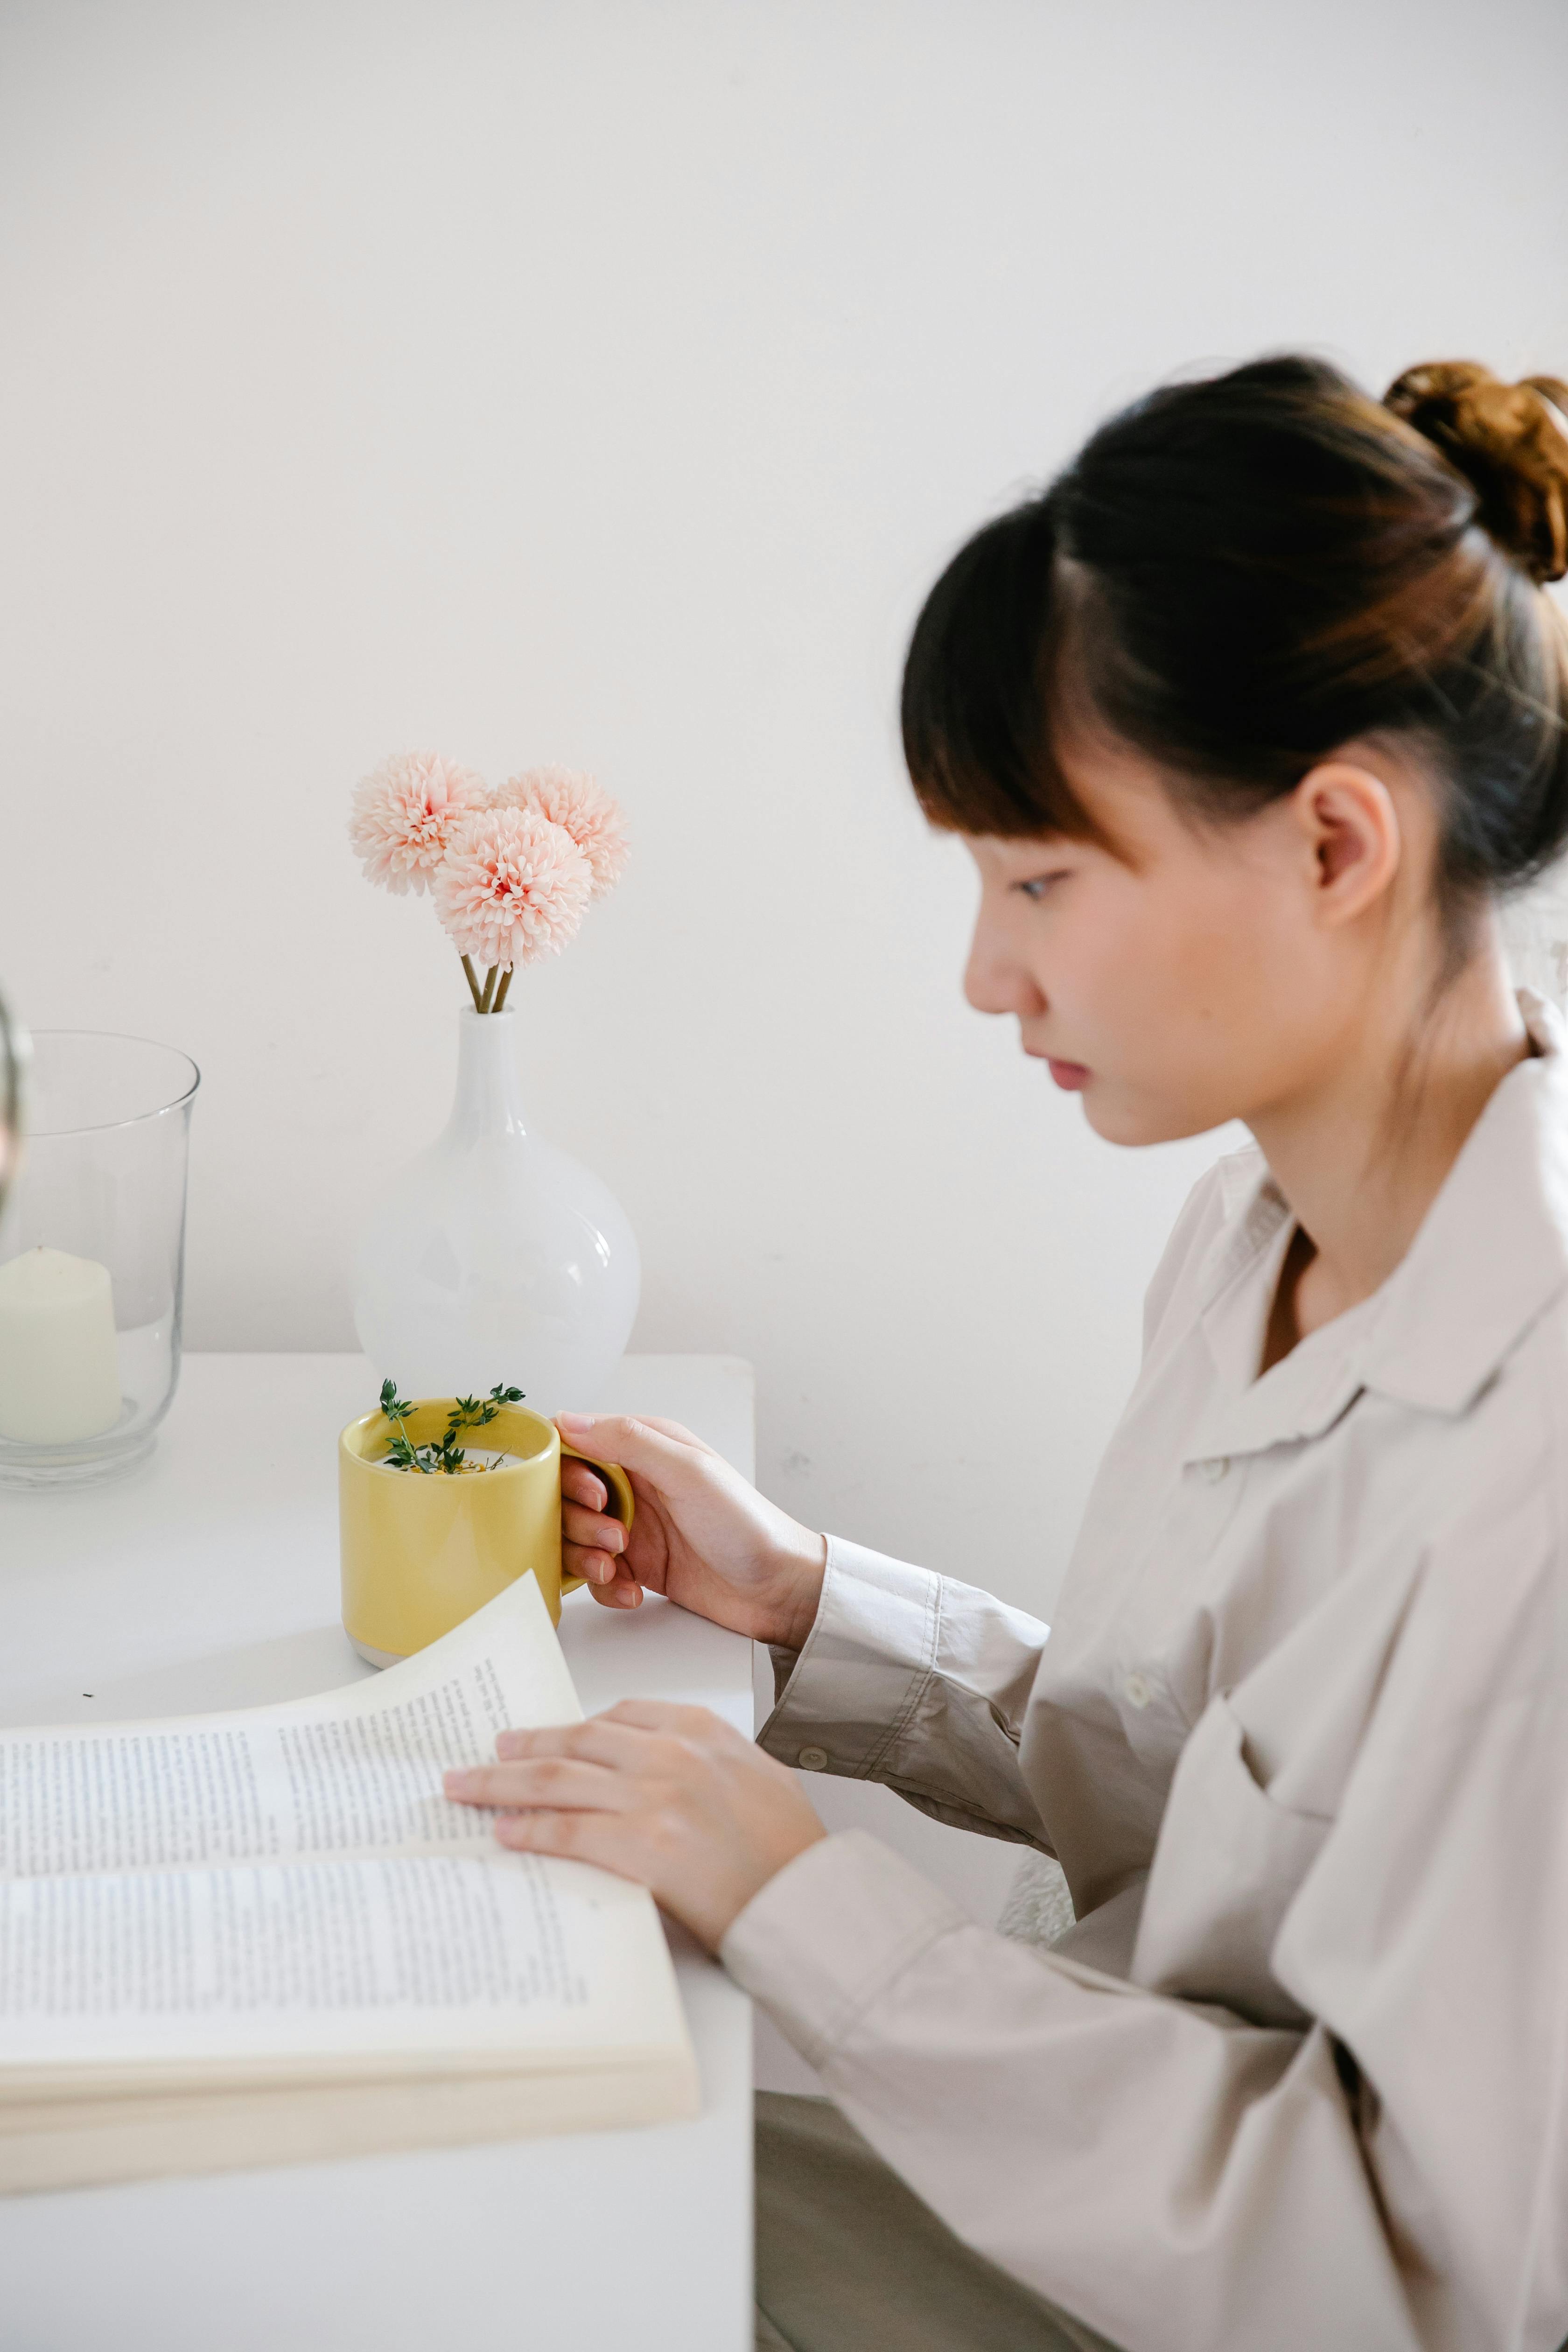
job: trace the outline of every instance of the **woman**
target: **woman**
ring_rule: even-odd
[[[1568,649],[1542,583],[1568,563],[1568,387],[1450,364],[1415,369],[1377,405],[1327,366],[1285,357],[1163,391],[1102,428],[1052,488],[978,533],[934,588],[913,636],[903,697],[908,763],[927,814],[965,837],[983,890],[966,984],[1114,1141],[1149,1143],[1243,1119],[1257,1140],[1197,1185],[1149,1292],[1143,1370],[1098,1479],[1051,1632],[976,1591],[800,1528],[678,1427],[562,1417],[567,1433],[629,1468],[640,1507],[627,1541],[586,1470],[569,1474],[568,1559],[612,1608],[653,1591],[773,1647],[779,1700],[754,1748],[701,1711],[628,1703],[579,1729],[514,1733],[453,1793],[497,1806],[506,1844],[587,1858],[646,1882],[772,2012],[858,2131],[815,2102],[763,2102],[759,2140],[759,2341],[803,2347],[1118,2344],[1132,2352],[1555,2347],[1568,2331],[1568,1083],[1557,1020],[1508,987],[1493,906],[1568,838]],[[1054,1852],[1065,1865],[1079,1924],[1049,1954],[984,1932],[875,1840],[826,1835],[786,1764],[882,1780],[937,1818]]]

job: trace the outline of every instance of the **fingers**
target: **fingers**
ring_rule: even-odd
[[[620,1816],[566,1810],[544,1810],[502,1814],[495,1825],[497,1843],[512,1850],[543,1853],[586,1862],[638,1883],[647,1884],[647,1870],[639,1868],[637,1848],[629,1843]]]
[[[708,1746],[719,1741],[734,1741],[750,1749],[752,1745],[715,1712],[708,1708],[671,1702],[629,1699],[618,1703],[593,1721]]]
[[[626,1550],[629,1539],[627,1530],[621,1523],[577,1504],[563,1503],[562,1522],[566,1539],[581,1548],[596,1549],[614,1557]]]
[[[617,1578],[616,1562],[629,1540],[626,1528],[605,1513],[609,1496],[605,1483],[584,1465],[563,1457],[562,1466],[563,1507],[563,1570],[580,1577],[602,1598],[609,1598],[603,1589],[620,1581],[625,1585],[629,1580]],[[611,1605],[627,1605],[623,1599]]]
[[[628,1542],[627,1530],[618,1522],[580,1504],[563,1503],[563,1567],[565,1573],[577,1575],[597,1591],[617,1581],[635,1590],[635,1580],[625,1570],[617,1578],[617,1563]]]
[[[637,1800],[637,1783],[633,1776],[591,1761],[559,1756],[548,1756],[449,1772],[443,1777],[446,1794],[454,1801],[471,1805],[517,1811],[538,1809],[606,1811],[627,1811]]]
[[[498,1763],[448,1770],[442,1780],[446,1795],[454,1801],[500,1809],[525,1809],[624,1811],[635,1803],[648,1774],[679,1766],[683,1753],[676,1740],[658,1735],[678,1729],[679,1717],[702,1716],[704,1710],[654,1707],[657,1722],[645,1727],[619,1719],[616,1711],[574,1725],[505,1730],[497,1737]]]
[[[708,1709],[652,1701],[627,1701],[586,1722],[504,1732],[497,1738],[498,1762],[448,1773],[446,1785],[454,1800],[492,1809],[494,1838],[503,1848],[591,1862],[650,1888],[659,1902],[691,1927],[710,1950],[717,1950],[730,1924],[763,1885],[826,1832],[785,1767],[765,1756]]]
[[[591,1513],[605,1513],[610,1496],[606,1484],[587,1464],[563,1454],[561,1464],[561,1481],[563,1498],[586,1507]]]
[[[496,1822],[495,1832],[498,1843],[513,1850],[542,1852],[581,1859],[598,1859],[586,1852],[584,1832],[592,1816],[568,1810],[550,1811],[542,1809],[533,1812],[507,1814]]]
[[[616,1574],[616,1561],[597,1549],[563,1543],[562,1559],[563,1574],[578,1576],[591,1587],[599,1587],[611,1581]]]
[[[712,1455],[712,1450],[677,1423],[624,1416],[557,1414],[557,1425],[566,1443],[647,1478],[654,1486],[675,1490],[696,1467]]]
[[[616,1720],[611,1711],[575,1724],[532,1728],[521,1727],[502,1730],[496,1738],[496,1753],[503,1762],[518,1759],[564,1758],[614,1769],[629,1770],[645,1767],[650,1759],[652,1745],[644,1732]]]
[[[603,1553],[563,1544],[563,1571],[583,1578],[595,1601],[610,1607],[638,1607],[642,1602],[643,1591],[625,1562],[612,1559]]]

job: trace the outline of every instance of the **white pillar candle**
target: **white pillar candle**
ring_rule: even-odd
[[[38,1247],[0,1265],[0,1437],[25,1443],[66,1443],[102,1433],[119,1422],[121,1407],[110,1277],[104,1265],[50,1248]]]

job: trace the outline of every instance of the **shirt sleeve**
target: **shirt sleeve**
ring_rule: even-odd
[[[974,1589],[834,1538],[830,1542],[818,1615],[799,1654],[773,1653],[781,1696],[757,1738],[766,1751],[785,1763],[882,1782],[939,1822],[1049,1849],[1038,1811],[1019,1771],[1017,1743],[1048,1628]]]
[[[1052,1851],[1038,1810],[1017,1768],[1023,1721],[1050,1629],[982,1591],[831,1537],[818,1614],[800,1654],[773,1649],[777,1705],[757,1737],[766,1752],[789,1764],[884,1783],[914,1806],[944,1823]],[[1252,1151],[1209,1171],[1192,1190],[1152,1279],[1145,1303],[1145,1351],[1151,1348],[1225,1221],[1226,1170],[1234,1185],[1256,1181],[1262,1156]]]
[[[1562,1574],[1530,1546],[1521,1514],[1497,1513],[1489,1545],[1477,1516],[1421,1579],[1350,1744],[1347,1772],[1273,1943],[1273,1971],[1302,2022],[1262,2022],[1218,2001],[1126,1981],[979,1929],[906,1863],[858,1832],[819,1842],[770,1882],[731,1924],[721,1957],[821,2074],[827,2090],[911,2187],[970,2245],[1118,2343],[1152,2352],[1320,2352],[1331,2343],[1373,2352],[1553,2352],[1568,2331],[1568,1717]],[[1162,1833],[1184,1834],[1192,1867],[1227,1833],[1224,1813],[1204,1814],[1206,1743],[1199,1731],[1179,1768]],[[1254,1758],[1256,1808],[1293,1813],[1288,1780]]]
[[[770,1882],[732,1923],[720,1952],[728,1969],[768,2011],[859,2129],[952,2230],[986,2257],[1109,2337],[1147,2352],[1317,2352],[1336,2340],[1367,2352],[1407,2352],[1415,2343],[1395,2266],[1383,2237],[1326,2034],[1301,2038],[1164,1999],[972,1925],[937,1888],[876,1840],[856,1831],[818,1842]],[[1357,2279],[1355,2299],[1326,2328],[1329,2265]]]

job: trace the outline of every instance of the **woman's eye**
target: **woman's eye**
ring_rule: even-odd
[[[1054,872],[1046,875],[1021,881],[1014,886],[1026,898],[1037,902],[1044,898],[1051,887],[1067,877],[1065,872]]]

